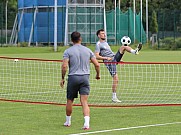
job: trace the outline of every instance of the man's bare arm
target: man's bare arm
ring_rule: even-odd
[[[100,79],[100,65],[96,59],[97,58],[91,58],[91,61],[94,65],[96,72],[96,79]]]
[[[63,89],[64,83],[66,81],[64,81],[67,70],[68,66],[68,62],[69,60],[68,59],[64,59],[61,67],[61,74],[62,78],[60,82],[60,85]]]
[[[100,56],[98,52],[95,52],[96,59],[101,60],[112,60],[112,58],[108,57],[104,57]]]

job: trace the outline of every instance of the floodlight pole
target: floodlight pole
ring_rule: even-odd
[[[146,0],[146,37],[148,43],[148,0]]]
[[[7,44],[7,10],[8,0],[6,2],[6,46]]]
[[[54,51],[57,52],[57,0],[55,0],[54,7],[55,5],[54,10]]]
[[[142,0],[140,0],[140,42],[142,42],[142,26],[141,28],[142,24]]]
[[[105,0],[103,0],[104,12],[104,29],[106,36],[106,42],[107,40],[107,30],[106,17],[105,4]]]
[[[119,20],[119,24],[120,22],[120,15],[121,7],[120,9],[121,3],[120,5],[121,1],[122,0],[119,0],[119,5],[118,3],[119,7],[119,13],[118,11],[119,19],[118,17]],[[118,32],[120,35],[120,30],[121,32],[120,28],[120,24],[117,26],[119,26],[119,30]],[[120,43],[120,42],[119,41],[119,43]]]
[[[66,13],[65,26],[65,31],[64,42],[64,46],[68,45],[68,3],[69,5],[68,0],[66,2]]]
[[[116,28],[117,30],[116,23],[116,0],[115,1],[114,5],[115,3],[115,20],[114,18],[115,22],[114,26],[115,24],[115,45],[116,43],[117,38],[116,33]]]
[[[134,30],[134,33],[133,42],[135,42],[135,38],[136,30],[136,12],[135,3],[136,5],[135,0],[133,2],[133,7],[134,19],[134,28],[133,26]]]

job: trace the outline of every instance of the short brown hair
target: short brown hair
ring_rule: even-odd
[[[96,33],[97,37],[98,36],[100,32],[104,31],[104,29],[99,29]]]
[[[71,41],[74,43],[80,42],[79,41],[81,37],[81,34],[79,32],[75,31],[76,32],[72,32],[71,37]]]

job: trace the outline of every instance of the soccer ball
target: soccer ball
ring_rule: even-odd
[[[131,39],[127,36],[123,36],[121,40],[122,45],[127,46],[131,44]]]
[[[18,62],[19,60],[18,59],[14,59],[14,62]]]

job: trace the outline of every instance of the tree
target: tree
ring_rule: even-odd
[[[17,13],[17,0],[8,0],[8,28],[11,29],[12,29],[14,23],[15,17]]]
[[[113,0],[105,0],[106,4],[105,5],[106,10],[108,10],[108,11],[112,9],[113,9],[114,5],[112,1]]]
[[[1,23],[4,23],[0,26],[3,27],[1,26],[5,26],[6,21],[5,23],[5,15],[6,17],[5,12],[6,14],[5,7],[7,1],[8,1],[8,6],[7,4],[8,9],[7,7],[8,18],[6,19],[8,19],[7,26],[8,24],[8,29],[11,29],[13,26],[14,21],[17,11],[17,0],[6,0],[2,0],[0,3],[1,8],[0,11],[1,9],[0,13],[2,16],[0,19]]]
[[[157,20],[157,16],[155,11],[153,11],[152,14],[152,18],[150,24],[150,30],[152,34],[159,32],[158,31],[158,25]]]

